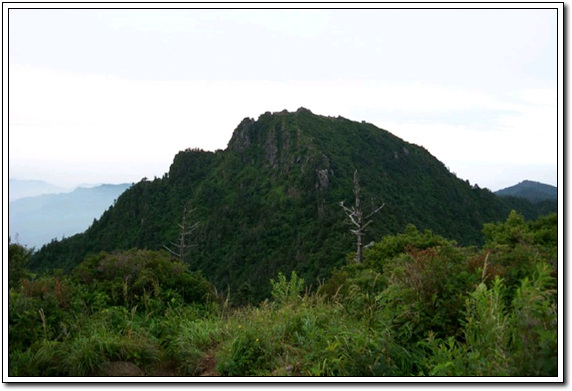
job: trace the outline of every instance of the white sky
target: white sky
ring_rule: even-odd
[[[9,176],[17,179],[41,179],[60,185],[94,182],[118,183],[163,176],[177,152],[186,148],[225,149],[234,129],[244,117],[257,117],[267,111],[295,110],[303,105],[314,113],[370,122],[409,142],[422,145],[460,177],[495,191],[527,179],[557,185],[559,123],[557,115],[558,35],[556,9],[256,10],[114,10],[10,9],[9,14]]]

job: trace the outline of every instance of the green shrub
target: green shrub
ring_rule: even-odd
[[[226,351],[223,349],[217,357],[218,362],[217,369],[220,373],[226,376],[247,376],[268,374],[273,367],[272,363],[277,354],[279,354],[279,347],[264,333],[254,327],[245,327],[244,329],[239,325],[241,329],[232,340],[231,343],[226,345]]]
[[[512,356],[511,369],[511,374],[517,376],[557,376],[558,366],[558,335],[557,326],[558,322],[556,300],[556,281],[551,277],[552,269],[547,264],[539,263],[530,279],[527,277],[522,280],[521,285],[516,291],[512,304],[513,309],[509,319]]]
[[[304,280],[298,277],[295,271],[292,271],[290,281],[279,271],[277,281],[270,279],[272,288],[271,293],[273,298],[276,303],[283,305],[291,304],[301,300],[301,296],[300,296],[304,289]]]
[[[17,289],[23,279],[27,279],[31,276],[27,268],[27,264],[28,264],[33,251],[33,249],[29,249],[21,245],[14,243],[9,243],[8,248],[8,287]]]
[[[422,233],[412,224],[408,224],[404,232],[396,235],[388,235],[383,237],[382,240],[364,251],[364,265],[379,272],[383,272],[386,263],[392,259],[406,252],[410,249],[424,250],[424,249],[449,245],[455,245],[455,241],[450,241],[439,235],[434,234],[431,230],[426,230]]]
[[[467,302],[467,315],[464,335],[467,349],[467,375],[478,376],[503,376],[508,374],[508,343],[509,331],[503,296],[504,288],[502,280],[497,277],[489,290],[482,282],[471,295]]]
[[[426,340],[418,342],[425,351],[425,356],[423,360],[421,375],[430,376],[467,376],[465,359],[466,353],[465,347],[460,345],[458,341],[453,336],[449,336],[446,340],[436,339],[433,333],[430,333]]]
[[[67,279],[58,277],[44,276],[37,280],[23,280],[19,290],[11,289],[9,292],[8,313],[9,351],[29,348],[35,342],[41,340],[60,340],[66,337],[66,331],[74,320],[73,310],[78,308],[71,308],[73,295],[77,291],[75,286]]]
[[[162,307],[160,303],[170,303],[174,301],[182,301],[186,303],[206,303],[214,297],[214,287],[198,273],[190,272],[185,264],[173,258],[165,251],[156,251],[132,249],[128,251],[118,251],[111,253],[103,252],[87,259],[74,269],[74,274],[80,283],[91,287],[92,292],[101,292],[108,297],[109,305],[120,305],[130,308],[136,305],[141,305],[149,311],[163,311],[167,308]]]
[[[383,310],[389,317],[393,317],[395,325],[410,330],[410,338],[422,341],[430,330],[440,336],[451,335],[456,335],[460,327],[459,318],[464,306],[464,301],[463,297],[471,282],[471,275],[465,272],[465,253],[460,249],[450,246],[442,246],[423,249],[424,250],[412,249],[386,263],[384,278],[387,280],[387,288],[377,296],[383,303]]]

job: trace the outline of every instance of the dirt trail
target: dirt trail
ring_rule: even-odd
[[[144,371],[133,363],[124,361],[105,362],[100,369],[100,376],[121,377],[125,376],[130,377],[142,376],[159,377],[171,377],[184,376],[173,361],[167,360],[158,363],[152,368]],[[220,376],[216,369],[217,362],[214,354],[208,354],[202,359],[200,364],[201,372],[198,376]]]
[[[205,357],[203,361],[203,365],[204,369],[201,375],[199,376],[220,376],[216,370],[216,366],[217,364],[215,358],[213,354],[210,354]]]

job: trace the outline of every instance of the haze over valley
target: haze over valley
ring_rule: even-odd
[[[71,191],[42,181],[21,181],[10,179],[9,195],[11,200],[9,204],[9,234],[12,241],[38,250],[41,246],[55,239],[61,239],[85,231],[94,220],[100,217],[103,212],[110,207],[120,194],[128,188],[131,184],[111,185],[94,185],[90,187],[78,187]]]

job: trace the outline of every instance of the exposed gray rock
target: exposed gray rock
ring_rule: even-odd
[[[235,131],[228,145],[229,149],[232,149],[236,151],[242,151],[248,148],[252,143],[250,135],[250,130],[251,126],[255,121],[251,118],[244,118],[239,125]]]
[[[318,180],[319,181],[316,185],[316,188],[325,189],[327,189],[329,186],[328,169],[324,169],[320,170],[317,170]]]

